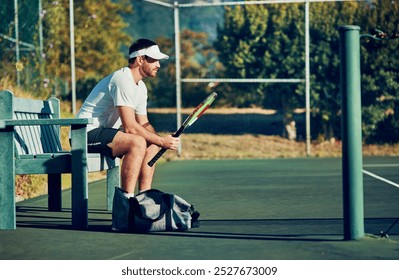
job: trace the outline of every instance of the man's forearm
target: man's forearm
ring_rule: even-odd
[[[151,132],[155,133],[156,134],[158,133],[156,132],[154,127],[148,122],[146,124],[145,122],[142,126]]]
[[[124,128],[126,134],[127,133],[139,135],[145,138],[148,143],[157,145],[158,146],[163,147],[164,143],[163,142],[163,138],[157,134],[155,130],[150,123],[146,123],[142,125],[137,123],[134,127]]]

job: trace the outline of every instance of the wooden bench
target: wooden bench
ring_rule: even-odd
[[[107,210],[112,209],[112,199],[115,186],[119,186],[119,159],[114,160],[100,155],[100,154],[87,154],[87,135],[86,131],[87,125],[93,120],[76,118],[66,119],[60,119],[60,101],[56,98],[51,98],[45,101],[15,97],[11,91],[0,91],[0,98],[0,229],[16,229],[15,180],[15,175],[22,174],[48,174],[48,210],[53,211],[61,211],[61,173],[71,173],[72,181],[72,228],[84,229],[88,227],[88,172],[107,170]],[[71,130],[71,151],[64,150],[61,145],[60,136],[60,126],[69,126]]]

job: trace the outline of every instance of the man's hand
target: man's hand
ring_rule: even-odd
[[[173,137],[172,135],[168,135],[164,137],[162,137],[163,142],[162,144],[162,148],[164,148],[172,150],[176,150],[178,147],[180,143],[180,137]]]

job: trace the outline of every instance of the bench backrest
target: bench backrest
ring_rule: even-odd
[[[38,155],[46,153],[56,153],[62,151],[62,148],[60,140],[60,130],[59,126],[53,125],[40,126],[38,125],[33,125],[31,126],[17,126],[14,131],[15,152],[17,157],[24,155]],[[24,120],[37,119],[48,119],[59,118],[59,100],[56,98],[51,98],[48,100],[35,100],[16,97],[11,94],[12,119]]]

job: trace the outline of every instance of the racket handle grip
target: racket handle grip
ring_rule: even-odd
[[[147,164],[148,164],[148,166],[152,167],[159,158],[165,153],[167,149],[163,148],[162,148]]]
[[[147,164],[148,164],[148,166],[152,167],[155,163],[167,150],[166,148],[162,148]],[[172,136],[175,137],[179,137],[184,130],[185,128],[183,124]]]

